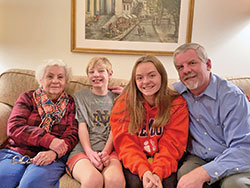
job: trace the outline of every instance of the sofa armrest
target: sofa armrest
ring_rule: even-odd
[[[10,108],[10,106],[3,103],[0,103],[0,145],[4,143],[4,142],[7,138],[7,122],[11,112],[12,108],[11,106]]]

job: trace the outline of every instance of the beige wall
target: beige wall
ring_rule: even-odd
[[[85,74],[85,67],[88,61],[96,54],[74,53],[70,52],[70,32],[71,0],[0,0],[0,73],[9,68],[23,68],[34,69],[41,63],[43,59],[54,58],[60,58],[65,60],[73,69],[73,73],[78,75]],[[250,0],[196,0],[195,4],[193,32],[192,38],[194,42],[199,42],[206,48],[213,64],[213,71],[221,75],[250,75]],[[133,65],[136,59],[141,56],[129,55],[105,55],[110,59],[114,66],[115,77],[128,79]],[[172,57],[167,57],[159,56],[168,71],[169,77],[174,78],[178,77],[172,63]]]

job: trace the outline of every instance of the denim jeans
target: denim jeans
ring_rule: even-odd
[[[11,161],[14,156],[18,155],[22,158],[22,155],[18,153],[8,149],[0,149],[0,176],[1,188],[13,188],[19,185],[19,188],[29,188],[33,187],[40,188],[53,188],[58,187],[58,181],[61,176],[65,170],[65,164],[67,157],[65,156],[48,165],[40,166],[35,165],[31,163],[32,164],[11,164]]]

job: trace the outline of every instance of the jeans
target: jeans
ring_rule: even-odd
[[[34,187],[39,188],[53,188],[58,187],[58,181],[61,176],[65,171],[65,164],[67,157],[65,156],[48,165],[40,166],[35,165],[31,163],[32,164],[11,164],[11,161],[14,156],[18,155],[22,158],[22,155],[9,149],[0,149],[0,180],[1,188],[13,188],[19,185],[19,188],[30,188]]]

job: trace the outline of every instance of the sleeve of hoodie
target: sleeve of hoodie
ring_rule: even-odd
[[[182,156],[186,148],[188,135],[188,130],[189,118],[187,106],[186,102],[183,97],[179,96],[181,97],[176,98],[172,103],[171,112],[170,110],[171,119],[169,123],[164,127],[164,132],[158,143],[159,147],[159,152],[154,155],[154,160],[152,164],[152,172],[158,175],[161,179],[169,177],[172,173],[177,171],[178,162]]]
[[[113,141],[115,149],[118,154],[119,158],[123,163],[124,167],[129,169],[133,174],[138,174],[141,179],[143,175],[146,171],[150,170],[150,165],[143,150],[140,145],[139,142],[138,138],[136,134],[131,135],[128,131],[128,128],[130,121],[129,117],[128,112],[124,111],[126,105],[124,99],[124,95],[123,98],[119,98],[115,103],[111,114],[110,123],[113,136]]]

